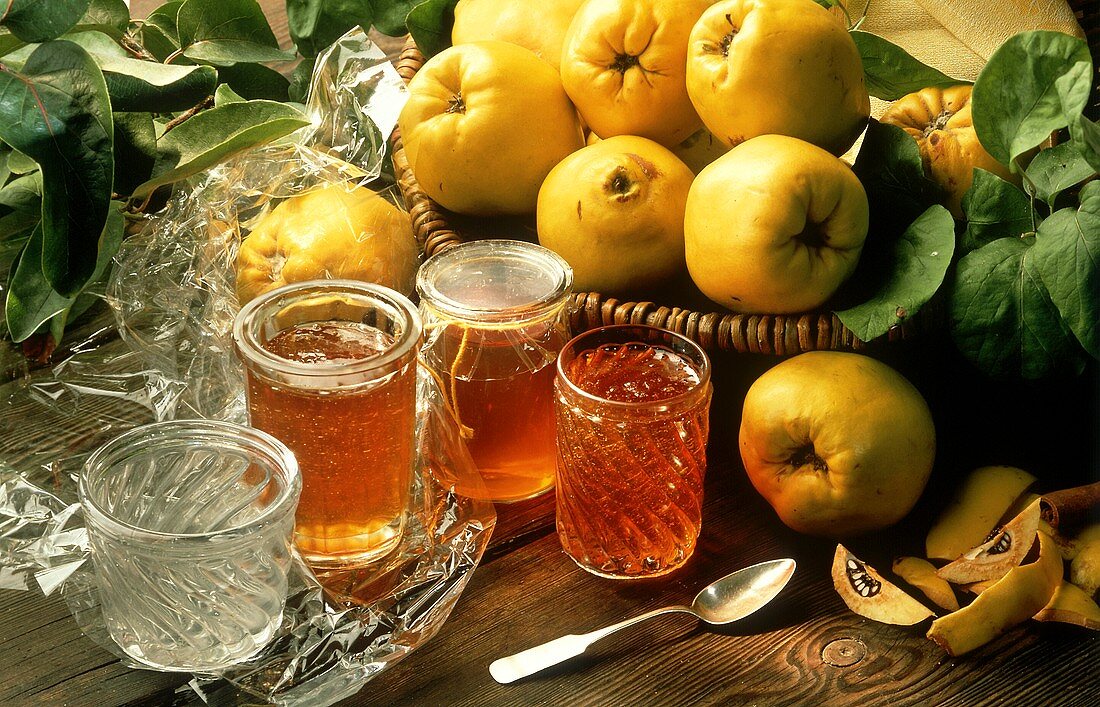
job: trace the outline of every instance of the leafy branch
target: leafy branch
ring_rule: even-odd
[[[423,41],[427,54],[440,36],[449,36],[455,0],[287,0],[287,12],[296,52],[280,46],[257,0],[167,0],[142,20],[133,19],[124,0],[8,0],[0,14],[0,265],[10,264],[3,290],[6,331],[17,342],[36,336],[59,340],[67,323],[88,305],[88,293],[109,276],[111,261],[122,240],[126,219],[161,208],[177,185],[235,153],[280,138],[307,124],[300,105],[292,102],[288,62],[296,60],[294,100],[302,101],[315,56],[356,25],[396,36],[409,32],[408,17],[416,9],[414,35]],[[214,94],[235,96],[233,101],[216,103]]]

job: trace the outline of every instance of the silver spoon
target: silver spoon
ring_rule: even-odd
[[[584,653],[587,647],[613,633],[654,617],[675,612],[688,613],[711,625],[729,624],[753,613],[767,604],[785,587],[795,570],[795,560],[787,558],[760,563],[734,572],[712,583],[699,592],[690,606],[677,605],[660,608],[586,634],[564,636],[493,662],[489,667],[490,674],[499,683],[509,683]]]

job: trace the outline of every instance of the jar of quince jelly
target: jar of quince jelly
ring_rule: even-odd
[[[422,358],[434,374],[450,409],[460,427],[481,478],[454,480],[455,493],[499,502],[516,501],[540,495],[553,487],[556,467],[553,391],[556,356],[569,339],[568,306],[573,270],[560,256],[536,244],[509,240],[483,240],[456,245],[428,259],[419,270],[417,284],[425,334]]]

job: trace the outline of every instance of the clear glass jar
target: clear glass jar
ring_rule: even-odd
[[[554,487],[556,453],[553,432],[553,394],[554,360],[568,338],[568,306],[573,271],[561,257],[540,245],[508,240],[482,240],[462,244],[443,251],[426,261],[418,273],[417,283],[426,335],[421,357],[437,376],[449,406],[464,433],[470,453],[482,477],[479,482],[457,480],[454,489],[463,495],[496,501],[515,501],[537,496]]]
[[[407,520],[415,455],[416,355],[421,336],[421,321],[414,305],[402,295],[382,286],[355,281],[319,280],[294,284],[273,290],[249,302],[238,314],[233,328],[237,352],[246,369],[250,423],[280,439],[295,453],[302,471],[303,489],[298,511],[295,541],[308,563],[320,569],[343,569],[366,565],[386,555],[399,545]]]
[[[280,442],[258,430],[218,421],[182,420],[145,425],[132,430],[107,443],[86,459],[78,486],[107,630],[122,650],[138,662],[159,670],[214,671],[248,658],[262,649],[280,627],[286,597],[295,509],[302,485],[294,455]]]
[[[701,528],[709,407],[712,394],[709,359],[696,343],[674,332],[647,326],[619,325],[598,328],[581,334],[567,344],[559,357],[556,384],[556,430],[558,453],[557,530],[565,552],[583,569],[606,578],[629,579],[659,576],[677,569],[692,556]]]

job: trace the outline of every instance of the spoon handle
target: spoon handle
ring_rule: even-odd
[[[660,615],[677,612],[694,613],[688,606],[670,606],[653,610],[592,632],[578,635],[569,634],[493,662],[489,667],[490,674],[497,682],[505,684],[528,676],[569,659],[583,654],[590,645],[615,632]]]

